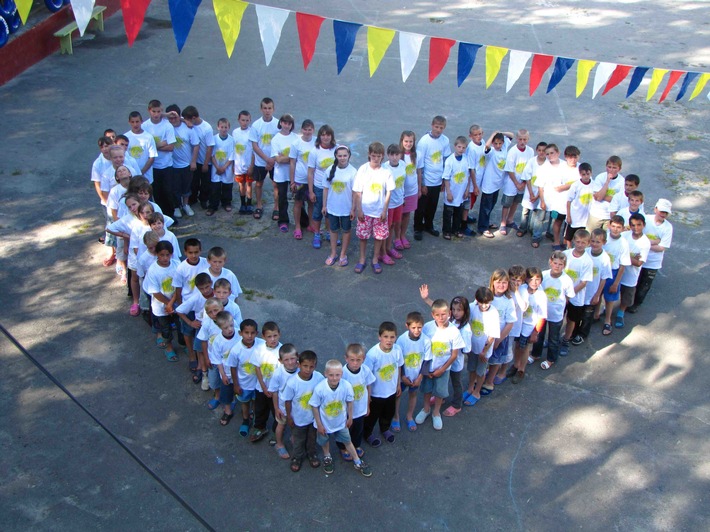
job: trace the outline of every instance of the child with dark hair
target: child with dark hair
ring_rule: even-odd
[[[328,267],[336,263],[337,255],[338,232],[342,229],[342,246],[340,251],[339,264],[342,268],[348,265],[347,251],[351,237],[351,230],[352,220],[355,216],[352,189],[356,173],[355,168],[349,163],[351,153],[349,147],[341,145],[336,148],[335,153],[336,162],[326,171],[326,178],[323,182],[323,203],[322,214],[327,216],[330,234],[330,253],[325,262]]]

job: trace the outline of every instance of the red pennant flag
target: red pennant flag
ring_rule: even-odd
[[[554,57],[550,55],[540,54],[535,54],[532,59],[529,89],[529,95],[532,96],[537,89],[545,72],[549,69],[553,62]]]
[[[429,83],[431,83],[440,73],[448,60],[451,48],[455,45],[456,41],[455,40],[433,37],[431,37],[430,42],[429,71]]]
[[[145,14],[151,0],[121,0],[121,7],[123,15],[125,28],[129,47],[131,47],[136,39],[143,22]]]
[[[304,65],[304,70],[307,70],[315,51],[316,43],[322,23],[326,18],[315,15],[296,12],[296,19],[301,51]]]
[[[669,93],[672,88],[675,84],[685,72],[683,71],[672,71],[669,76],[669,79],[660,99],[659,98],[659,103],[661,103],[665,100]]]
[[[627,76],[633,67],[625,65],[617,65],[615,69],[607,82],[606,86],[601,95],[606,95],[610,90],[620,84]]]

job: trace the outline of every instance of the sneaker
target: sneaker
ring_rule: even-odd
[[[209,389],[209,381],[208,376],[206,372],[204,372],[202,376],[201,385],[201,390],[204,391],[208,391]]]
[[[185,205],[182,209],[187,216],[189,217],[194,216],[195,213],[189,205]]]
[[[321,247],[321,235],[318,233],[316,233],[313,238],[313,240],[312,245],[314,249],[320,249]]]
[[[463,235],[471,237],[472,236],[476,236],[477,234],[475,231],[468,227],[463,231]]]
[[[424,423],[430,414],[430,412],[426,412],[423,408],[417,415],[415,418],[415,422],[419,425]]]
[[[430,235],[434,237],[438,237],[440,234],[441,233],[437,230],[433,228],[430,228],[426,230]]]
[[[240,205],[238,212],[239,215],[244,215],[248,214],[248,210],[246,205]]]
[[[176,218],[182,218],[182,213],[180,209],[181,208],[175,208],[173,213],[173,217]]]
[[[364,461],[360,461],[360,463],[354,463],[354,468],[355,470],[360,472],[364,477],[370,477],[372,476],[372,472],[370,468]]]
[[[573,346],[577,346],[581,345],[584,341],[584,339],[581,335],[577,335],[573,337],[570,342]]]
[[[569,341],[564,339],[563,338],[560,342],[559,355],[563,357],[568,355],[569,353]]]
[[[415,231],[414,234],[414,239],[418,241],[421,241],[423,238],[423,232],[421,231]]]
[[[628,312],[632,314],[634,314],[638,311],[638,307],[637,305],[633,305],[629,307],[627,307],[626,312]]]
[[[326,474],[330,474],[334,473],[334,469],[333,460],[331,456],[325,456],[323,462],[323,467],[324,471]]]

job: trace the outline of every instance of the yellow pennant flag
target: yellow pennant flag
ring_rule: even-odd
[[[231,58],[232,53],[241,29],[241,23],[244,12],[249,4],[240,0],[213,0],[214,9],[217,22],[220,28],[228,57]]]
[[[509,49],[505,48],[492,46],[486,46],[486,89],[490,87],[490,86],[496,78],[500,70],[502,61]]]
[[[368,57],[370,76],[372,77],[392,42],[395,34],[395,30],[373,27],[368,25],[367,37]]]
[[[588,60],[579,60],[577,67],[576,95],[577,99],[581,95],[585,88],[588,82],[590,73],[591,71],[597,63],[596,61]]]
[[[20,15],[21,20],[24,26],[26,22],[32,6],[33,4],[33,0],[17,0],[15,3],[17,9]]]
[[[698,96],[703,89],[710,78],[710,73],[703,73],[698,80],[694,89],[689,99],[689,101],[693,99]]]
[[[655,68],[653,71],[646,98],[647,102],[653,97],[657,90],[662,80],[665,75],[670,70],[666,69],[661,69]]]

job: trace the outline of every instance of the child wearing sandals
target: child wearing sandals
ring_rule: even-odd
[[[195,335],[201,326],[202,317],[206,300],[214,295],[211,278],[203,272],[198,274],[190,284],[194,283],[196,289],[189,293],[176,308],[176,313],[180,319],[181,331],[184,337],[189,360],[189,368],[192,373],[193,382],[197,384],[207,377],[207,369],[198,358],[197,353],[201,352],[201,341],[195,341]],[[178,268],[178,274],[184,260]]]
[[[382,322],[379,327],[379,342],[369,350],[365,358],[365,363],[375,375],[376,380],[371,386],[370,410],[364,421],[363,436],[372,447],[378,447],[383,442],[373,434],[375,425],[379,423],[380,432],[383,438],[390,443],[395,442],[395,436],[390,430],[392,420],[395,416],[396,396],[401,393],[400,384],[400,367],[404,364],[404,360],[401,348],[395,344],[397,338],[396,325],[391,322]]]
[[[221,332],[215,321],[216,317],[224,308],[223,304],[215,297],[210,297],[205,302],[203,314],[199,329],[196,335],[196,343],[198,339],[200,343],[200,348],[197,352],[200,367],[203,371],[203,376],[201,386],[202,391],[214,390],[214,398],[208,403],[208,408],[212,410],[219,406],[219,392],[221,385],[221,379],[218,368],[212,365],[211,359],[209,355],[209,347]]]
[[[303,121],[301,128],[301,136],[295,140],[291,147],[289,154],[290,160],[290,189],[293,195],[294,205],[293,209],[295,229],[293,235],[296,240],[301,240],[303,236],[302,232],[308,224],[308,216],[303,210],[304,202],[308,201],[309,190],[308,183],[308,162],[311,151],[314,149],[315,143],[313,136],[315,127],[312,120],[307,119]]]
[[[549,260],[550,269],[544,271],[541,287],[547,297],[547,317],[545,325],[533,346],[532,351],[533,362],[541,357],[546,336],[548,341],[547,358],[541,364],[541,369],[548,370],[555,364],[560,353],[560,339],[565,309],[568,299],[575,296],[573,280],[564,272],[568,257],[561,251],[554,251]]]
[[[252,430],[249,436],[249,441],[253,443],[259,441],[268,434],[267,425],[270,413],[274,418],[275,425],[275,412],[272,399],[272,394],[269,390],[269,384],[279,363],[279,352],[282,345],[280,341],[280,329],[275,321],[267,321],[262,327],[262,337],[264,341],[256,351],[252,354],[251,363],[254,367],[257,380],[254,401],[254,422]]]
[[[607,234],[605,230],[596,227],[591,233],[590,247],[586,248],[586,253],[591,257],[593,264],[593,278],[591,282],[587,283],[585,290],[583,316],[581,323],[573,333],[572,345],[580,345],[589,335],[594,318],[595,310],[601,301],[606,281],[612,277],[611,263],[609,255],[604,251],[603,247],[606,243],[607,239]]]
[[[251,361],[257,352],[263,348],[264,340],[258,337],[258,324],[252,319],[245,319],[240,323],[239,334],[242,340],[233,346],[226,361],[225,366],[229,368],[233,384],[234,394],[241,406],[242,420],[239,430],[240,435],[245,437],[249,434],[250,424],[250,404],[254,399],[257,386],[257,380],[255,368]]]
[[[290,456],[284,444],[284,434],[286,426],[287,417],[283,395],[286,386],[290,380],[295,377],[299,370],[297,350],[293,344],[288,343],[281,346],[279,350],[279,364],[274,371],[274,373],[268,385],[268,390],[271,394],[274,410],[276,423],[275,436],[275,448],[280,458],[289,460]]]
[[[547,316],[547,297],[543,290],[539,290],[543,278],[542,271],[536,267],[530,267],[525,270],[526,282],[518,290],[518,295],[525,303],[520,306],[524,309],[522,315],[522,326],[514,349],[514,361],[510,372],[512,384],[519,384],[525,376],[526,365],[533,362],[532,358],[528,359],[530,349],[537,340],[539,334],[544,328]]]
[[[143,285],[144,289],[151,297],[151,310],[157,320],[160,332],[156,342],[159,348],[165,349],[166,358],[170,362],[176,362],[178,357],[173,348],[172,343],[173,335],[171,325],[173,321],[174,305],[176,298],[176,293],[172,283],[179,262],[173,259],[173,245],[166,241],[159,241],[155,248],[157,260],[148,270]]]
[[[431,349],[431,341],[422,332],[425,320],[420,312],[410,312],[406,318],[407,331],[398,338],[396,343],[400,346],[403,353],[404,363],[401,370],[401,384],[402,392],[408,390],[408,406],[406,416],[407,429],[411,432],[416,431],[417,425],[414,419],[414,410],[416,405],[418,391],[424,376],[425,370],[432,358]],[[392,428],[396,433],[400,427],[399,416],[399,406],[401,395],[397,397],[395,417],[392,422]]]
[[[314,148],[310,153],[308,161],[308,183],[309,217],[312,221],[310,229],[314,232],[312,246],[316,249],[321,248],[321,222],[323,218],[323,182],[326,177],[326,170],[335,163],[334,154],[336,143],[334,129],[327,124],[320,127],[317,134]]]
[[[513,265],[508,270],[510,289],[515,310],[516,320],[509,334],[508,349],[510,362],[502,365],[494,379],[494,385],[502,384],[509,377],[516,373],[515,365],[514,363],[516,350],[518,345],[523,323],[523,315],[528,307],[528,300],[520,290],[521,286],[526,282],[526,269],[521,265]]]
[[[299,370],[296,376],[289,380],[281,395],[284,399],[288,425],[291,427],[293,450],[290,466],[291,471],[296,472],[300,471],[303,460],[307,455],[311,467],[316,468],[320,467],[320,462],[317,455],[316,446],[316,430],[314,424],[313,410],[309,403],[314,389],[325,377],[315,369],[317,364],[317,356],[315,352],[308,350],[302,352],[299,356]]]
[[[442,176],[445,194],[444,201],[442,229],[444,239],[451,240],[453,234],[458,238],[464,238],[464,232],[462,226],[463,203],[468,200],[470,184],[468,162],[464,156],[467,143],[465,137],[460,136],[455,139],[453,156],[446,159]]]
[[[337,360],[329,360],[325,366],[325,380],[317,384],[309,401],[313,411],[314,423],[317,429],[316,441],[322,447],[324,455],[323,464],[325,473],[331,475],[334,471],[333,460],[330,454],[330,436],[333,435],[336,441],[343,444],[351,456],[355,470],[367,478],[372,475],[370,468],[360,459],[352,442],[348,428],[353,424],[353,411],[354,393],[352,385],[346,380],[342,380],[343,372],[342,363]]]
[[[396,233],[394,244],[394,249],[400,251],[411,248],[411,243],[406,239],[406,235],[412,213],[416,211],[418,201],[420,194],[420,177],[417,173],[416,166],[417,163],[415,146],[416,142],[416,136],[413,131],[406,130],[401,133],[400,140],[400,148],[405,168],[404,199],[402,214],[402,218],[399,229]]]
[[[456,360],[461,349],[465,348],[465,344],[457,327],[450,320],[451,315],[448,304],[442,299],[437,299],[432,304],[432,314],[433,320],[424,325],[422,333],[430,339],[431,343],[432,358],[429,369],[422,382],[421,391],[424,396],[423,408],[415,418],[415,422],[419,425],[423,424],[428,416],[432,415],[433,426],[435,430],[442,430],[443,424],[441,417],[441,406],[444,400],[448,395],[449,370]],[[432,396],[434,400],[433,409],[431,403]]]
[[[401,161],[401,150],[398,144],[390,144],[387,149],[387,153],[388,161],[381,166],[390,171],[394,179],[395,187],[392,191],[390,199],[387,218],[389,234],[386,240],[380,259],[381,262],[390,265],[394,264],[394,259],[401,259],[403,256],[401,252],[394,247],[394,240],[401,240],[401,224],[404,200],[404,186],[406,178],[406,167]]]
[[[357,218],[356,234],[360,241],[360,253],[359,260],[354,271],[359,274],[364,271],[366,258],[367,242],[370,237],[374,236],[375,242],[372,263],[373,271],[377,274],[382,273],[382,267],[379,262],[379,257],[383,255],[385,242],[389,234],[387,223],[387,216],[391,192],[395,187],[394,180],[390,171],[381,167],[381,162],[385,154],[384,145],[379,142],[372,142],[368,148],[368,161],[358,169],[353,186],[353,194],[354,208]]]
[[[336,161],[326,172],[326,178],[323,182],[323,203],[322,214],[328,218],[330,234],[330,253],[325,262],[328,267],[336,263],[337,254],[338,231],[342,228],[343,234],[339,262],[340,266],[344,267],[348,265],[347,251],[351,236],[351,225],[355,215],[353,203],[352,185],[357,171],[350,163],[351,152],[347,146],[341,145],[334,150]]]
[[[273,137],[271,147],[271,156],[274,158],[275,162],[272,174],[274,186],[278,192],[278,204],[277,208],[278,212],[278,224],[280,232],[284,233],[288,232],[289,217],[288,212],[288,194],[290,183],[290,171],[291,165],[290,152],[292,145],[298,138],[292,131],[294,127],[294,119],[292,115],[288,114],[284,114],[279,120],[278,126],[279,132]]]
[[[620,283],[626,268],[631,266],[629,247],[628,242],[621,236],[624,228],[624,220],[621,216],[615,215],[610,218],[608,229],[608,237],[606,242],[603,247],[604,251],[608,254],[611,262],[611,278],[607,279],[605,285],[603,292],[603,296],[605,309],[605,316],[603,330],[602,334],[606,336],[611,335],[612,331],[611,320],[616,303],[620,300]],[[601,306],[599,305],[597,311],[598,316]]]
[[[240,338],[235,332],[234,319],[229,312],[223,310],[218,312],[214,318],[214,324],[221,330],[208,344],[208,354],[210,365],[208,376],[210,387],[214,392],[214,398],[207,403],[210,410],[214,410],[221,404],[223,408],[223,414],[220,419],[220,425],[226,426],[233,416],[232,404],[234,397],[234,389],[227,362],[230,353],[233,347],[239,342]],[[209,309],[217,309],[217,305],[211,304]]]
[[[498,312],[492,304],[494,297],[493,293],[489,288],[479,287],[475,294],[476,305],[471,308],[471,328],[472,332],[471,345],[471,351],[468,358],[467,367],[469,374],[469,383],[468,388],[463,397],[465,406],[473,406],[480,400],[482,387],[488,366],[488,361],[492,354],[494,342],[500,336],[500,329]]]
[[[365,417],[368,413],[371,390],[371,385],[375,382],[376,378],[368,366],[364,365],[365,353],[362,344],[350,344],[346,349],[345,360],[346,364],[343,370],[343,379],[347,381],[352,385],[354,392],[352,423],[349,428],[350,437],[358,457],[360,458],[365,454],[361,446],[362,445]],[[342,457],[346,461],[353,461],[353,456],[345,448],[344,443],[336,442]]]

